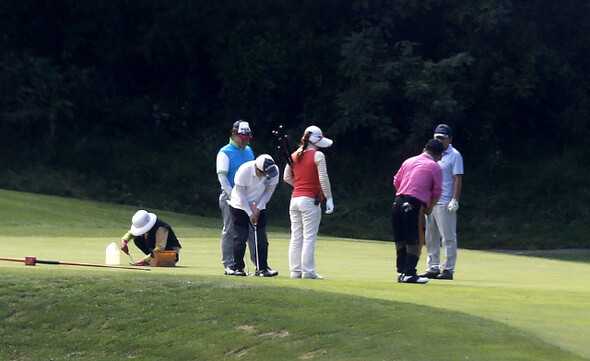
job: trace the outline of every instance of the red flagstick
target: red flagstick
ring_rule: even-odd
[[[4,258],[0,258],[0,261],[4,261],[23,262],[26,264],[24,265],[35,266],[37,263],[42,264],[71,265],[76,266],[83,266],[94,267],[109,268],[126,269],[137,270],[150,271],[150,268],[127,267],[125,266],[104,265],[98,264],[83,263],[65,262],[57,261],[39,260],[34,257],[26,257],[24,260],[20,259]]]

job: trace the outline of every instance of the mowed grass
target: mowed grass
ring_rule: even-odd
[[[432,281],[426,285],[408,285],[395,283],[394,247],[392,243],[320,237],[316,248],[317,271],[327,278],[322,281],[288,279],[288,230],[272,229],[269,264],[281,273],[273,279],[222,276],[219,246],[220,220],[155,211],[173,226],[183,245],[179,267],[141,271],[58,265],[27,266],[19,262],[0,261],[0,360],[290,360],[294,359],[355,360],[590,360],[590,280],[585,276],[590,270],[587,254],[579,254],[575,260],[557,260],[487,252],[460,250],[455,281]],[[131,217],[137,208],[0,190],[0,257],[21,259],[30,255],[40,259],[104,264],[107,243],[119,240],[129,227]],[[139,259],[141,254],[132,246],[132,257]],[[122,265],[130,260],[122,253]]]

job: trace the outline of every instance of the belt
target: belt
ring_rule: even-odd
[[[425,206],[426,206],[424,202],[421,200],[415,197],[408,195],[401,194],[396,196],[397,197],[403,200],[410,200],[416,202]]]

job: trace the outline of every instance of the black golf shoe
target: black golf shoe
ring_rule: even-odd
[[[278,272],[273,270],[265,269],[267,270],[260,271],[256,271],[255,275],[258,277],[273,277],[278,275]]]
[[[439,274],[440,276],[440,271],[436,270],[428,270],[424,273],[419,275],[419,277],[424,277],[429,279],[433,279],[438,278]]]
[[[269,267],[267,268],[268,274],[269,272],[272,276],[276,276],[278,275],[278,271],[274,270]]]
[[[449,280],[453,280],[453,272],[445,269],[436,277],[436,279]]]

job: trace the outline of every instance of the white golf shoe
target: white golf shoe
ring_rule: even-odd
[[[411,275],[407,275],[403,274],[400,278],[400,282],[403,283],[409,283],[424,284],[428,283],[429,279],[425,277],[419,277],[419,276],[415,274]]]
[[[323,280],[324,278],[324,277],[315,273],[311,273],[313,274],[303,274],[302,277],[304,279],[310,279]]]

